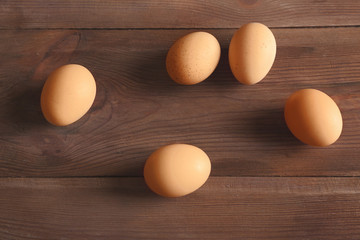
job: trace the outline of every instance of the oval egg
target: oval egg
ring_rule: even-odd
[[[335,142],[341,134],[343,125],[342,116],[337,104],[326,94],[316,89],[304,89],[294,92],[288,99],[285,105],[284,113],[286,124],[295,137],[297,137],[300,141],[313,146],[327,146]]]
[[[211,169],[211,165],[210,160],[206,153],[199,148],[186,144],[173,144],[171,145],[163,146],[150,155],[145,164],[144,171],[144,176],[146,183],[153,192],[165,197],[180,197],[192,193],[203,185],[209,177]]]
[[[221,52],[220,44],[214,36],[206,32],[194,32],[184,36],[176,41],[169,50],[166,59],[166,68],[169,75],[175,82],[185,85],[192,85],[201,82],[210,76],[215,69],[219,61]]]
[[[229,46],[229,62],[231,70],[236,79],[240,82],[247,85],[252,85],[257,83],[263,79],[269,72],[274,62],[276,54],[276,41],[274,35],[268,27],[260,23],[249,23],[244,25],[234,33]]]
[[[50,74],[43,87],[41,95],[41,107],[43,114],[47,121],[57,126],[66,126],[80,119],[91,107],[94,101],[96,93],[96,84],[94,78],[88,69],[80,65],[74,64],[68,64],[57,69]]]

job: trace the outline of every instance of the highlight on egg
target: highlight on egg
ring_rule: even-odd
[[[304,143],[313,146],[327,146],[333,144],[341,135],[343,124],[342,116],[339,108],[332,98],[323,92],[315,89],[303,89],[298,91],[297,91],[290,96],[286,102],[284,110],[285,120],[288,127],[294,136]]]
[[[266,26],[260,23],[249,23],[244,25],[234,33],[229,46],[229,62],[231,70],[236,79],[240,82],[247,85],[253,85],[263,80],[270,70],[274,62],[276,54],[276,40],[271,30]]]
[[[191,85],[199,83],[208,78],[214,71],[220,59],[221,50],[220,45],[216,38],[212,34],[205,32],[193,32],[182,37],[175,42],[168,51],[166,59],[166,68],[169,75],[175,82],[184,85]]]
[[[52,124],[58,126],[65,126],[75,122],[85,115],[92,105],[96,95],[96,85],[94,77],[88,69],[83,66],[76,64],[69,64],[58,68],[50,74],[43,87],[41,95],[41,106],[42,112],[46,120]]]
[[[184,144],[172,144],[161,147],[151,154],[145,163],[144,174],[145,182],[152,191],[164,197],[179,197],[184,196],[193,192],[202,186],[207,180],[211,171],[211,163],[209,158],[205,152],[199,148],[192,145]]]

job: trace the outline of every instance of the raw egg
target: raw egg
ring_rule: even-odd
[[[41,107],[43,114],[47,121],[57,126],[66,126],[80,119],[91,107],[94,101],[96,93],[96,84],[93,76],[89,70],[81,65],[73,64],[65,65],[57,69],[50,74],[43,87],[41,97]]]
[[[220,44],[214,36],[206,32],[193,32],[182,37],[173,44],[169,50],[166,59],[166,66],[169,76],[177,83],[185,85],[192,85],[201,82],[210,76],[215,69],[219,61],[221,52]]]
[[[236,79],[240,82],[247,85],[252,85],[257,83],[263,79],[269,72],[274,62],[276,54],[276,41],[274,35],[268,27],[260,23],[249,23],[244,25],[234,33],[229,46],[229,62],[231,70]]]
[[[327,94],[315,89],[304,89],[294,92],[288,99],[285,105],[284,113],[287,126],[293,134],[296,137],[301,141],[307,144],[315,146],[327,146],[335,142],[339,137],[342,131],[343,123],[341,113],[337,105]]]
[[[171,145],[163,146],[151,154],[145,163],[144,172],[144,176],[146,183],[153,192],[165,197],[180,197],[192,193],[203,185],[209,177],[211,169],[210,159],[204,151],[197,147],[186,144],[173,144]]]

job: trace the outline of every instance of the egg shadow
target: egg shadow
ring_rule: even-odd
[[[7,118],[10,125],[15,125],[14,127],[18,130],[24,131],[41,126],[48,124],[42,114],[40,103],[40,99],[42,88],[33,86],[24,86],[24,87],[13,92],[9,102],[6,106]]]
[[[236,86],[238,87],[242,87],[243,85],[239,83],[232,73],[229,62],[228,55],[228,48],[222,48],[221,50],[221,54],[219,62],[216,68],[212,74],[210,75],[209,79],[208,79],[204,81],[210,85],[216,85],[216,87],[224,87],[226,88],[230,86],[232,87]]]
[[[120,159],[124,159],[123,156],[125,156],[125,157],[125,161],[123,163],[119,162],[118,168],[119,169],[107,175],[111,176],[134,177],[143,176],[143,171],[145,163],[147,159],[154,150],[160,146],[147,147],[149,146],[136,147],[130,149],[126,149],[126,146],[123,146],[123,151],[119,152],[117,152],[119,160]],[[127,156],[135,156],[133,155],[137,155],[135,158],[131,157],[126,157]]]
[[[280,145],[290,147],[302,146],[303,144],[294,137],[288,128],[285,121],[282,107],[274,109],[268,109],[251,113],[245,121],[248,129],[250,134],[257,138],[257,142],[266,146],[270,144]]]
[[[139,56],[134,60],[135,62],[131,70],[132,75],[136,75],[136,77],[131,80],[136,87],[137,92],[141,92],[146,95],[153,95],[171,93],[178,91],[182,91],[186,86],[180,85],[174,82],[170,77],[167,72],[166,67],[166,57],[167,51],[146,51],[145,56],[139,57]]]
[[[143,177],[116,177],[111,181],[114,181],[116,187],[117,186],[110,194],[113,194],[122,198],[132,198],[148,200],[159,198],[159,196],[157,195],[148,188]]]

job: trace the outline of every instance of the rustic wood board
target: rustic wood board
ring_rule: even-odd
[[[238,83],[231,73],[227,59],[227,46],[234,30],[210,30],[222,44],[222,58],[214,74],[207,80],[195,86],[181,86],[174,83],[167,75],[164,62],[167,50],[178,37],[195,30],[124,30],[108,31],[88,30],[76,31],[52,30],[2,31],[0,39],[2,43],[0,60],[3,64],[0,68],[1,143],[0,176],[141,176],[144,162],[151,152],[162,145],[178,142],[193,144],[205,150],[212,160],[214,176],[360,176],[359,146],[360,138],[360,48],[354,48],[360,38],[360,28],[274,29],[278,44],[277,58],[273,68],[265,80],[255,86],[245,86]],[[43,119],[39,105],[40,91],[47,76],[54,68],[67,63],[79,63],[88,67],[97,79],[98,91],[94,106],[86,116],[75,124],[61,128],[52,126]],[[293,137],[287,128],[283,116],[284,103],[291,93],[302,88],[315,88],[325,91],[337,102],[343,114],[344,128],[341,138],[332,146],[324,148],[306,146]]]
[[[166,199],[158,196],[149,191],[141,178],[90,178],[36,179],[0,179],[0,238],[12,240],[19,239],[88,239],[100,240],[125,239],[262,239],[292,240],[315,239],[319,240],[344,239],[360,239],[360,178],[274,178],[212,177],[200,190],[186,197],[174,199]]]
[[[37,0],[1,0],[0,6],[0,240],[37,239],[107,239],[285,239],[360,239],[360,44],[360,4],[358,0],[283,0],[175,1],[55,0],[51,1]],[[211,177],[201,189],[186,197],[175,199],[162,198],[152,193],[146,186],[142,177],[143,165],[149,154],[161,145],[178,142],[194,144],[207,152],[212,162]],[[81,120],[67,127],[53,127],[42,118],[39,104],[40,92],[45,79],[52,70],[66,63],[77,63],[88,67],[95,76],[98,90],[94,105]],[[336,143],[326,148],[317,148],[304,145],[294,138],[286,127],[283,117],[283,107],[287,97],[300,88],[317,88],[329,94],[341,108],[344,121],[343,133]],[[278,43],[277,56],[273,67],[266,79],[254,86],[245,86],[238,83],[231,74],[227,58],[228,45],[235,30],[243,24],[252,21],[261,22],[271,27]],[[219,66],[209,79],[195,86],[180,86],[171,81],[165,70],[165,57],[168,49],[177,38],[194,31],[206,31],[211,33],[221,42],[222,54]]]
[[[360,5],[358,0],[265,0],[229,0],[225,1],[211,0],[194,1],[190,0],[175,1],[171,0],[138,0],[134,1],[130,0],[123,1],[111,0],[93,0],[89,1],[83,0],[54,0],[50,1],[38,0],[2,0],[0,10],[0,29],[53,28],[202,28],[237,28],[248,21],[258,21],[272,27],[335,26],[360,26]]]

